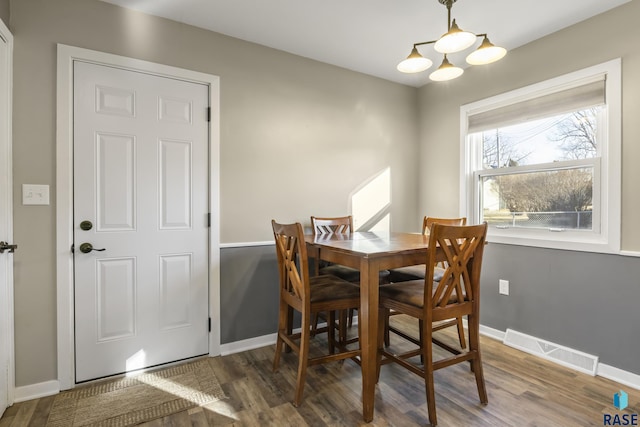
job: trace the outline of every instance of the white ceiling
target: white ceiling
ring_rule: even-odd
[[[434,61],[434,66],[425,72],[409,75],[396,70],[397,63],[408,55],[414,43],[436,39],[447,31],[447,9],[436,0],[178,0],[102,0],[110,3],[196,26],[241,39],[381,78],[417,87],[429,82],[428,75],[441,63],[441,55],[434,52],[431,44],[420,48],[421,53]],[[618,6],[631,0],[460,0],[452,6],[452,16],[462,29],[476,33],[487,33],[492,42],[509,50]],[[464,56],[450,55],[449,59],[460,66],[464,64]]]

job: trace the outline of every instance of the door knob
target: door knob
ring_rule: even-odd
[[[93,227],[93,225],[91,221],[85,220],[80,223],[80,228],[85,231],[91,230]]]
[[[0,244],[0,253],[4,253],[5,250],[8,250],[8,253],[14,253],[18,246],[15,244],[8,244],[7,242],[1,241]]]
[[[89,253],[92,251],[104,251],[105,249],[106,248],[99,249],[93,248],[92,244],[90,243],[82,243],[80,246],[80,251],[83,253]]]

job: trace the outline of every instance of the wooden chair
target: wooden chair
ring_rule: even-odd
[[[305,382],[307,366],[361,356],[360,349],[350,350],[343,344],[337,343],[335,339],[335,321],[334,312],[360,307],[360,288],[335,276],[325,275],[310,277],[308,258],[303,229],[300,223],[288,224],[279,224],[272,220],[272,225],[276,246],[280,277],[279,293],[280,297],[277,339],[273,367],[274,371],[278,371],[281,353],[286,345],[298,355],[298,369],[295,396],[292,404],[297,407],[301,403]],[[320,312],[329,312],[328,328],[329,354],[314,357],[310,357],[309,351],[312,315]],[[301,333],[292,333],[291,317],[292,309],[301,313]]]
[[[416,280],[425,280],[426,265],[416,265],[390,270],[390,274],[389,278],[390,282],[402,282]],[[429,231],[433,223],[437,223],[447,225],[466,225],[466,217],[454,218],[438,218],[425,216],[423,219],[422,231],[423,235]],[[438,330],[453,326],[457,326],[459,340],[461,348],[466,348],[465,334],[461,316],[456,318],[443,321],[433,327],[433,330]],[[404,332],[390,325],[387,317],[385,332],[385,344],[389,346],[389,331],[401,336],[407,339],[411,339]],[[434,282],[439,282],[444,274],[444,263],[440,262],[434,270]],[[396,314],[391,311],[391,315]]]
[[[480,276],[487,229],[487,222],[481,225],[465,226],[454,226],[435,223],[430,227],[429,247],[426,262],[426,276],[424,280],[390,284],[380,288],[380,313],[378,363],[378,374],[381,365],[393,361],[424,378],[429,419],[432,426],[437,425],[433,371],[455,364],[470,361],[481,403],[486,404],[488,400],[484,381],[479,342]],[[384,331],[384,312],[391,309],[418,319],[425,325],[421,332],[422,346],[415,350],[400,355],[384,349],[382,343]],[[432,323],[462,316],[468,316],[469,349],[465,352],[452,347],[433,337]],[[445,256],[446,266],[442,279],[438,282],[433,282],[438,251]],[[432,344],[436,344],[453,355],[433,361]],[[423,357],[424,366],[413,362],[410,358],[419,355]]]
[[[311,224],[313,235],[326,234],[348,234],[354,231],[353,222],[353,217],[350,215],[341,217],[319,217],[311,216]],[[325,263],[316,259],[316,274],[331,274],[353,283],[359,283],[359,270],[338,264]]]
[[[348,234],[354,231],[353,220],[352,215],[338,217],[321,217],[311,216],[311,226],[314,235],[325,234]],[[355,284],[359,285],[360,279],[360,270],[337,264],[326,264],[316,261],[317,268],[316,273],[334,275]],[[345,317],[348,317],[348,324],[349,328],[353,324],[354,310],[349,310],[349,313],[341,313],[340,320],[340,340],[346,339]],[[389,270],[381,270],[379,279],[381,284],[388,283]]]

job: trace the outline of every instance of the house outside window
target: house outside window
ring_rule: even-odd
[[[461,107],[461,150],[463,154],[461,199],[462,213],[476,223],[486,221],[489,225],[488,240],[493,242],[563,249],[613,253],[619,252],[620,240],[621,86],[620,59],[599,65]]]

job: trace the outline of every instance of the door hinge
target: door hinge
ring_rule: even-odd
[[[207,227],[211,227],[211,213],[208,213],[207,216]]]
[[[211,120],[211,107],[207,107],[207,122],[210,122]]]
[[[208,321],[208,331],[211,332],[211,319],[209,316]]]
[[[71,246],[71,253],[74,253],[75,252],[75,248],[73,243]]]

